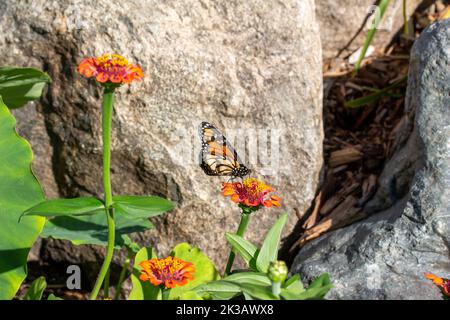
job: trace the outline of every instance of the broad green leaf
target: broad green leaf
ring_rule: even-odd
[[[180,300],[203,300],[203,299],[197,292],[193,291],[186,291],[188,292],[184,292],[180,297]]]
[[[283,214],[274,224],[267,234],[257,258],[256,265],[259,271],[266,273],[268,269],[270,262],[277,260],[279,243],[280,243],[281,235],[284,226],[288,218],[288,214]]]
[[[239,285],[229,282],[221,280],[217,281],[213,281],[199,286],[194,289],[197,293],[205,299],[224,300],[228,300],[242,293]]]
[[[27,141],[20,137],[15,130],[16,121],[0,97],[0,300],[12,299],[15,295],[27,273],[27,258],[30,248],[36,240],[46,220],[40,217],[31,217],[25,221],[18,221],[22,212],[31,206],[43,201],[44,197],[41,187],[31,171],[32,153],[30,146]]]
[[[48,300],[63,300],[62,298],[58,297],[53,294],[50,294],[47,299]]]
[[[242,237],[236,234],[226,233],[225,235],[227,240],[235,251],[235,252],[240,254],[249,267],[254,270],[255,269],[255,264],[258,253],[258,248],[250,242],[246,240]]]
[[[243,292],[255,299],[262,300],[279,300],[279,298],[274,295],[271,290],[271,287],[267,286],[263,286],[250,284],[240,284],[239,286]]]
[[[133,270],[131,277],[132,283],[132,289],[129,295],[128,300],[161,300],[162,296],[160,288],[153,285],[147,281],[145,282],[140,280],[139,277],[141,273],[141,267],[138,265],[143,261],[155,258],[157,257],[152,248],[143,248],[136,254],[135,258]]]
[[[383,17],[390,2],[390,0],[380,0],[380,1],[377,6],[377,10],[378,10],[374,16],[373,24],[372,25],[366,37],[361,53],[357,62],[355,66],[354,73],[358,72],[361,67],[361,64],[366,55],[368,49],[371,44],[378,29],[378,27]]]
[[[113,206],[117,209],[122,211],[124,215],[134,219],[145,218],[156,216],[168,211],[172,210],[174,207],[172,203],[168,200],[160,197],[154,196],[113,196]]]
[[[23,298],[23,300],[41,300],[43,293],[47,286],[47,285],[45,277],[41,276],[32,282],[26,293]]]
[[[253,297],[248,294],[244,292],[243,295],[245,300],[255,300]]]
[[[28,102],[40,98],[45,85],[51,83],[51,80],[49,76],[41,71],[31,68],[0,67],[0,94],[3,98],[6,105],[11,109],[20,107],[24,105]]]
[[[193,247],[186,243],[181,243],[176,246],[172,251],[171,255],[185,261],[193,263],[195,270],[194,279],[190,281],[185,285],[176,287],[170,290],[168,297],[171,300],[179,299],[183,293],[189,291],[194,288],[200,285],[211,281],[218,280],[220,276],[215,267],[213,263],[199,248]]]
[[[30,215],[47,217],[68,216],[76,216],[94,214],[104,212],[105,208],[103,202],[97,198],[91,197],[79,197],[81,198],[63,199],[57,199],[47,200],[40,203],[24,211],[23,216],[30,216]]]
[[[90,244],[106,246],[108,232],[106,216],[104,211],[95,215],[75,216],[63,216],[54,218],[47,221],[41,235],[43,238],[51,237],[55,239],[70,240],[74,245]],[[146,219],[129,219],[119,212],[115,215],[116,225],[116,247],[119,248],[130,242],[124,235],[136,232],[141,232],[153,227],[150,221]],[[25,218],[21,220],[26,220],[29,218]]]
[[[262,286],[270,286],[271,282],[267,275],[268,274],[253,272],[239,272],[228,276],[223,279],[223,280],[239,284],[252,284]]]

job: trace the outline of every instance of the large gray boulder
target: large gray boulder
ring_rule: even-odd
[[[361,47],[364,43],[366,37],[374,18],[378,13],[376,5],[379,1],[371,0],[316,0],[316,6],[317,18],[319,22],[324,59],[331,59],[337,57],[344,58]],[[402,32],[403,22],[403,1],[399,0],[391,1],[385,14],[379,25],[377,32],[372,44],[376,47],[380,49],[387,47],[399,32]],[[408,0],[406,3],[406,10],[408,17],[412,16],[415,10],[421,3],[427,1],[419,0]]]
[[[101,165],[100,87],[77,74],[76,67],[83,57],[118,52],[143,67],[146,76],[143,83],[120,89],[116,102],[112,147],[112,183],[115,194],[153,194],[170,198],[177,205],[174,211],[155,220],[156,229],[137,237],[142,245],[154,245],[161,254],[167,254],[176,242],[186,241],[199,246],[222,267],[228,252],[223,232],[236,230],[239,217],[239,209],[220,195],[220,178],[206,176],[197,165],[199,146],[196,128],[202,120],[210,121],[230,134],[242,138],[248,135],[257,137],[258,143],[252,142],[251,158],[245,160],[258,176],[266,175],[266,181],[274,186],[291,215],[286,232],[290,233],[297,220],[294,210],[304,213],[314,197],[322,164],[322,104],[321,47],[313,0],[185,1],[142,0],[114,1],[67,0],[59,1],[29,1],[0,2],[4,10],[0,18],[0,65],[36,66],[48,72],[53,80],[42,104],[37,106],[39,122],[29,127],[19,121],[19,128],[30,140],[37,154],[45,154],[45,161],[37,160],[36,171],[49,195],[71,197],[88,194],[102,196]],[[273,209],[256,213],[247,237],[257,243],[282,211]],[[256,145],[263,148],[269,144],[273,148],[267,161],[264,150],[257,155]],[[27,115],[29,107],[15,114]],[[268,144],[264,140],[268,133],[271,140]],[[40,133],[36,137],[29,129]]]
[[[387,164],[379,181],[380,187],[378,193],[364,210],[374,214],[366,220],[328,234],[306,245],[296,257],[292,270],[309,280],[322,272],[329,272],[335,286],[328,297],[335,299],[440,299],[440,291],[428,280],[424,279],[423,272],[429,272],[448,277],[450,273],[450,110],[449,98],[450,86],[450,19],[429,26],[414,45],[411,56],[404,125],[398,136],[397,151]]]

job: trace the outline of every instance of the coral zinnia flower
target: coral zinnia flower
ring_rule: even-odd
[[[274,206],[281,207],[280,203],[281,199],[277,196],[273,195],[269,196],[269,193],[273,192],[273,188],[261,181],[257,179],[253,178],[245,178],[242,183],[238,182],[228,183],[222,183],[222,192],[224,196],[230,196],[232,201],[249,207],[259,207],[261,206],[270,207]]]
[[[143,269],[140,276],[140,280],[144,281],[148,281],[154,285],[157,286],[164,284],[166,288],[173,288],[176,286],[184,286],[186,283],[194,278],[195,268],[193,264],[171,256],[163,259],[152,259],[143,261],[139,264]]]
[[[135,80],[138,81],[142,79],[144,75],[140,66],[131,64],[123,57],[117,54],[104,54],[103,56],[86,58],[78,65],[78,72],[88,78],[95,77],[98,82],[103,83],[124,84],[124,83],[128,84]]]
[[[427,279],[432,280],[434,284],[438,286],[441,290],[444,295],[450,297],[450,281],[449,279],[441,278],[433,274],[425,272],[424,275]]]

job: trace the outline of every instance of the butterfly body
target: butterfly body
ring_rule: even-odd
[[[199,129],[199,132],[202,144],[202,148],[200,152],[200,166],[207,175],[214,176],[226,176],[239,177],[241,178],[247,175],[251,172],[241,161],[237,153],[221,132],[213,125],[207,122],[202,122]]]

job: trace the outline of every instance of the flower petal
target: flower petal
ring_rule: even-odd
[[[231,196],[231,200],[236,203],[240,203],[240,196],[238,194],[234,194]]]
[[[227,188],[223,189],[223,195],[226,196],[230,196],[234,194],[235,194],[235,193],[234,189],[230,188]]]
[[[104,83],[108,81],[109,80],[109,76],[105,72],[101,72],[96,76],[96,80],[101,83]]]
[[[439,286],[445,285],[444,284],[444,280],[441,278],[433,274],[426,272],[425,271],[424,275],[426,278],[433,281],[433,283]]]

